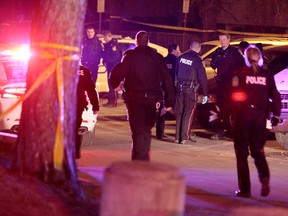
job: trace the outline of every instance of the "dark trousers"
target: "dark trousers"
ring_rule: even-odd
[[[192,122],[192,118],[195,110],[196,97],[196,93],[195,93],[193,88],[185,87],[181,88],[177,88],[176,93],[176,100],[174,106],[174,110],[176,121],[176,129],[175,140],[179,140],[180,141],[185,140],[189,140],[190,139],[189,135],[191,122]]]
[[[113,104],[111,105],[115,106],[117,105],[118,93],[118,92],[114,90],[115,89],[111,86],[110,77],[109,79],[111,72],[112,71],[108,72],[107,73],[107,78],[109,90],[107,98],[108,99],[108,103]]]
[[[239,112],[236,118],[236,122],[234,136],[234,145],[237,163],[238,180],[239,188],[243,193],[250,192],[251,188],[249,169],[248,162],[249,150],[250,148],[251,156],[254,160],[254,163],[257,169],[260,182],[265,178],[269,179],[270,175],[269,170],[264,151],[264,147],[266,140],[266,119],[267,113],[263,110],[257,110],[250,108],[252,109],[246,109]]]
[[[145,160],[150,161],[150,155],[149,155],[151,143],[151,130],[155,124],[156,118],[156,104],[159,100],[155,97],[148,98],[144,97],[127,97],[127,101],[126,103],[128,111],[129,118],[129,122],[132,135],[132,145],[131,160]]]
[[[165,114],[161,116],[160,113],[161,115],[161,109],[163,108],[164,104],[164,102],[162,101],[160,106],[159,111],[157,114],[156,127],[156,137],[157,139],[161,139],[162,138],[164,134],[165,122]]]
[[[81,154],[80,155],[81,141],[81,135],[79,135],[79,129],[82,123],[82,114],[84,110],[83,108],[79,109],[77,107],[76,116],[76,127],[75,131],[76,143],[75,148],[76,158],[80,158]]]
[[[90,70],[91,76],[94,83],[96,84],[96,83],[98,76],[98,64],[88,64],[88,65],[84,67],[86,67]]]
[[[230,99],[231,89],[230,91],[231,82],[228,84],[224,82],[220,82],[222,83],[218,83],[217,102],[217,104],[220,110],[219,115],[218,113],[219,120],[215,126],[215,128],[214,128],[216,132],[219,136],[224,136],[225,134],[225,132],[231,133],[232,129],[230,121],[231,113],[231,97]]]

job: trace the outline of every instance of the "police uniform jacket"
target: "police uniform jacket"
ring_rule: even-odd
[[[119,47],[117,39],[114,38],[109,41],[109,42],[104,44],[103,60],[103,64],[106,66],[108,71],[110,72],[115,65],[121,61],[122,56],[122,52],[120,48]]]
[[[204,95],[207,95],[207,77],[204,66],[203,65],[201,57],[195,51],[191,50],[179,56],[177,60],[177,64],[176,77],[178,84],[182,82],[182,81],[191,82],[195,85],[199,84],[200,83]]]
[[[245,66],[245,62],[243,57],[237,48],[233,47],[229,45],[224,51],[222,48],[217,48],[213,54],[212,55],[212,59],[210,64],[213,69],[217,69],[217,80],[223,84],[226,84],[230,86],[231,80],[235,71],[239,68]]]
[[[175,82],[175,73],[176,69],[177,57],[174,55],[169,53],[165,58],[164,57],[169,73],[172,80],[173,86]]]
[[[95,88],[95,84],[93,83],[89,69],[86,68],[82,66],[80,66],[78,73],[79,78],[77,92],[77,105],[78,109],[82,110],[87,109],[88,101],[85,93],[86,91],[90,101],[90,102],[92,106],[92,110],[95,111],[99,111],[99,100],[98,95]]]
[[[281,109],[281,96],[276,87],[274,78],[272,73],[262,68],[256,73],[254,73],[251,67],[243,67],[236,71],[235,75],[232,80],[232,98],[238,110],[250,109],[259,110],[264,110],[268,112],[271,104],[271,110],[275,116],[279,116]],[[272,103],[269,102],[270,98],[272,101]]]
[[[143,95],[159,96],[161,99],[163,89],[165,93],[165,101],[166,107],[171,107],[174,103],[175,96],[173,87],[171,79],[169,74],[163,57],[154,49],[148,46],[137,46],[135,49],[129,50],[124,53],[124,57],[122,62],[112,69],[110,79],[112,87],[114,88],[118,87],[121,81],[125,80],[124,85],[125,90],[127,95],[134,95],[135,97]]]
[[[99,65],[101,57],[102,57],[103,51],[101,43],[97,37],[95,35],[95,37],[91,39],[87,38],[84,41],[82,48],[81,62],[83,66],[87,67],[92,64],[94,64]]]

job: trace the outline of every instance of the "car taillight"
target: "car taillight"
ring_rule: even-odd
[[[1,93],[1,97],[4,98],[10,99],[17,98],[23,95],[24,95],[26,89],[21,87],[19,88],[15,87],[17,88],[9,88],[3,89]]]

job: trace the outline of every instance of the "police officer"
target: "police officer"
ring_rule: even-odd
[[[107,76],[108,84],[109,88],[108,97],[107,96],[108,102],[102,106],[107,107],[113,107],[117,106],[117,104],[118,92],[113,89],[110,83],[110,77],[109,79],[112,70],[115,65],[121,61],[122,56],[122,52],[118,45],[118,43],[117,39],[113,38],[112,34],[109,30],[104,33],[104,40],[106,43],[104,44],[103,63],[105,66],[107,70]]]
[[[279,117],[281,109],[281,97],[276,88],[274,78],[271,72],[268,71],[263,68],[263,59],[260,50],[254,46],[250,45],[244,52],[245,60],[247,67],[244,67],[238,70],[232,80],[232,98],[234,102],[234,111],[236,115],[234,141],[234,145],[237,163],[238,180],[239,188],[236,192],[236,196],[243,197],[251,197],[251,187],[248,163],[249,148],[258,172],[259,179],[262,185],[261,192],[261,196],[268,196],[270,189],[269,184],[270,174],[264,151],[264,147],[266,140],[266,121],[269,110],[269,100],[272,100],[272,106],[273,116],[271,120],[272,126],[276,126],[279,121]]]
[[[175,143],[187,144],[192,141],[189,136],[190,126],[192,121],[193,113],[195,109],[197,101],[197,92],[200,85],[201,85],[203,92],[204,97],[202,102],[203,104],[208,101],[207,90],[207,76],[203,65],[202,60],[198,54],[201,49],[201,44],[197,41],[193,41],[190,47],[190,51],[183,54],[178,57],[177,61],[176,80],[177,84],[176,91],[176,98],[174,107],[174,111],[176,119],[176,126]]]
[[[168,55],[164,58],[170,75],[173,85],[175,85],[175,81],[176,67],[177,58],[180,54],[181,52],[178,44],[170,44],[168,47]],[[167,136],[164,134],[165,122],[165,113],[162,113],[161,111],[159,112],[158,112],[156,124],[156,138],[159,139],[163,139]],[[164,106],[164,96],[166,95],[163,95],[163,100],[161,103],[160,110],[162,110]]]
[[[225,136],[225,132],[231,132],[230,122],[229,120],[231,113],[231,101],[230,97],[231,93],[231,80],[235,71],[239,68],[245,65],[244,59],[238,48],[230,46],[230,35],[226,33],[221,33],[219,36],[219,40],[221,47],[217,48],[212,55],[211,64],[212,69],[217,69],[217,75],[216,79],[217,83],[217,104],[220,109],[219,117],[219,121],[216,125],[216,134],[210,137],[212,138],[217,140]]]
[[[81,137],[78,132],[82,122],[82,114],[85,108],[86,109],[87,109],[88,101],[87,102],[86,91],[89,98],[92,108],[93,114],[98,114],[99,110],[99,98],[95,88],[95,83],[93,83],[89,69],[86,68],[82,66],[80,66],[78,73],[79,78],[77,90],[77,102],[76,123],[76,132],[75,130],[76,138],[76,158],[79,159],[80,157]]]
[[[81,53],[81,63],[82,65],[90,70],[94,84],[96,83],[98,75],[98,67],[100,63],[100,60],[102,56],[103,52],[102,44],[99,40],[96,35],[95,30],[93,27],[88,27],[86,31],[87,35],[87,36],[84,40]]]
[[[161,96],[163,90],[165,93],[165,105],[167,110],[171,109],[174,102],[174,92],[172,82],[163,57],[155,50],[148,46],[149,36],[147,32],[143,31],[139,31],[136,35],[136,48],[125,52],[122,62],[113,68],[110,78],[111,84],[113,88],[117,88],[124,79],[124,84],[126,100],[126,104],[128,111],[130,127],[132,134],[132,151],[131,160],[150,160],[151,130],[155,123],[157,109],[160,105]]]

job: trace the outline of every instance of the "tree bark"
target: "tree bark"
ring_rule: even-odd
[[[60,74],[63,78],[63,85],[57,85],[56,72],[54,67],[52,75],[41,83],[39,87],[24,101],[22,107],[21,120],[16,148],[16,155],[15,166],[22,173],[36,176],[45,181],[60,183],[58,181],[68,182],[75,187],[78,188],[75,155],[75,134],[74,134],[76,106],[77,76],[77,72],[79,65],[79,59],[76,60],[63,60],[60,69]],[[81,53],[76,51],[67,49],[63,45],[80,49],[83,32],[83,26],[86,10],[86,0],[34,0],[34,12],[30,38],[32,54],[29,63],[27,75],[27,92],[29,91],[37,78],[57,59],[64,56],[70,56]],[[63,102],[63,110],[61,118],[63,131],[64,159],[61,170],[56,170],[54,164],[53,151],[55,143],[57,122],[59,118],[59,112],[58,87],[62,88],[62,93],[61,98]],[[58,48],[52,44],[60,45]]]
[[[205,30],[217,30],[217,16],[221,9],[221,0],[196,0],[196,2],[195,2],[199,9],[199,14],[201,18],[204,31]],[[215,40],[217,35],[216,32],[214,33],[203,33],[203,41],[211,40]],[[213,19],[210,18],[213,17]]]

